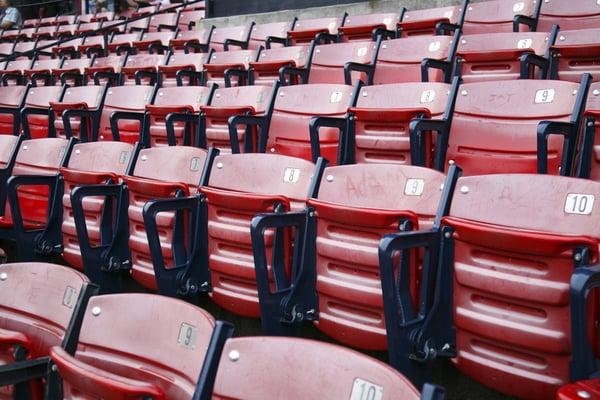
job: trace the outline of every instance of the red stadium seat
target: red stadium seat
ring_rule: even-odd
[[[151,16],[148,28],[148,32],[159,32],[163,30],[167,30],[175,32],[178,26],[178,22],[179,14],[175,12],[166,13],[158,14]]]
[[[155,85],[158,81],[158,66],[163,65],[166,63],[167,56],[160,54],[138,54],[134,55],[130,55],[126,58],[125,63],[121,69],[121,82],[125,85]]]
[[[248,25],[228,27],[219,27],[214,29],[210,38],[210,47],[214,49],[217,52],[228,51],[232,46],[232,50],[240,49],[247,49],[254,24],[254,21]]]
[[[5,367],[17,361],[29,360],[31,364],[47,369],[47,359],[40,358],[49,356],[51,347],[60,345],[68,334],[70,320],[80,307],[85,307],[88,298],[95,293],[94,287],[88,285],[88,279],[81,273],[59,265],[43,263],[13,263],[0,265],[0,284],[2,288],[0,296],[0,329],[2,333],[2,350],[0,356]],[[19,395],[34,398],[43,398],[43,384],[39,379],[30,383],[25,382],[14,386],[4,386],[0,394],[1,398],[10,399]],[[45,373],[40,376],[30,376],[30,379],[42,378]]]
[[[20,132],[20,111],[24,105],[28,87],[17,85],[15,86],[6,86],[0,87],[0,135],[18,135]]]
[[[81,399],[120,398],[191,399],[203,360],[208,349],[210,337],[215,324],[213,317],[205,311],[183,301],[150,294],[130,293],[92,297],[86,310],[78,339],[79,347],[70,353],[57,346],[51,349],[52,362],[57,365],[64,383],[64,394],[66,398],[77,397]],[[101,333],[108,326],[114,332],[121,332],[116,338]],[[143,312],[150,309],[155,310],[162,315],[158,319],[151,313]],[[144,340],[139,340],[138,335],[143,335]]]
[[[79,16],[75,15],[57,15],[56,20],[55,19],[54,24],[59,25],[72,25],[77,23],[79,18]]]
[[[132,42],[132,46],[137,49],[138,52],[145,52],[154,53],[152,52],[166,53],[169,49],[169,44],[172,39],[175,38],[175,32],[161,32],[151,31],[142,35],[141,40]]]
[[[405,37],[421,35],[438,35],[445,34],[448,30],[452,32],[454,28],[461,25],[462,13],[462,8],[458,6],[449,6],[447,7],[432,8],[417,10],[410,10],[405,12],[402,19],[398,25],[401,37]]]
[[[4,56],[8,56],[12,54],[13,54],[13,49],[15,45],[15,43],[13,42],[6,42],[4,43],[0,43],[0,55]]]
[[[207,63],[211,53],[192,53],[188,54],[178,53],[172,53],[165,65],[159,65],[158,70],[160,74],[161,83],[163,87],[180,86],[199,84],[202,78],[203,65]]]
[[[120,84],[116,81],[126,59],[126,55],[111,55],[113,56],[101,57],[94,57],[91,67],[84,67],[84,80],[91,81],[98,85],[110,81],[114,84]]]
[[[60,101],[64,93],[64,87],[60,86],[43,86],[41,87],[32,87],[27,93],[24,106],[21,112],[21,122],[23,129],[23,133],[26,138],[31,138],[35,139],[40,138],[55,137],[54,122],[54,115],[50,110],[50,104]]]
[[[77,51],[81,54],[81,56],[87,55],[89,57],[93,56],[91,53],[101,56],[104,56],[104,45],[105,47],[104,38],[101,34],[97,36],[87,36],[83,39],[83,43],[77,47]]]
[[[587,399],[596,400],[600,398],[600,379],[590,379],[563,386],[557,393],[556,400],[574,400]]]
[[[55,25],[48,25],[46,26],[40,26],[31,36],[32,39],[49,39],[55,36],[57,31],[57,26]]]
[[[23,84],[25,83],[24,72],[27,69],[31,68],[33,61],[29,59],[25,58],[26,59],[19,59],[12,61],[7,61],[4,67],[4,71],[0,71],[0,79],[3,85],[11,85]]]
[[[314,46],[287,46],[289,47],[272,48],[261,51],[257,61],[253,61],[249,63],[249,84],[254,85],[265,85],[270,86],[280,79],[280,71],[282,67],[289,67],[296,70],[306,70],[310,62]],[[298,83],[297,77],[294,75],[288,77],[289,83]]]
[[[379,14],[371,14],[347,16],[343,25],[337,28],[343,42],[356,41],[375,41],[378,35],[384,35],[384,39],[386,37],[396,38],[396,27],[400,19],[400,14],[396,13],[381,13]]]
[[[597,80],[600,76],[600,68],[598,65],[598,60],[600,56],[600,29],[569,30],[561,30],[556,41],[553,45],[550,51],[551,55],[550,60],[550,79],[556,79],[579,82],[584,73],[590,73]]]
[[[373,80],[374,84],[430,81],[437,82],[450,82],[451,74],[456,43],[451,36],[422,36],[382,41],[378,55]],[[423,60],[434,60],[436,65],[440,65],[443,69],[426,72],[422,67]]]
[[[187,47],[194,52],[198,52],[209,53],[209,45],[214,28],[214,26],[207,29],[198,29],[178,32],[176,38],[171,40],[170,44],[172,49],[176,52],[187,52]]]
[[[578,142],[578,127],[582,117],[589,81],[584,82],[580,85],[570,82],[546,80],[504,80],[500,86],[497,82],[481,82],[461,85],[452,117],[446,157],[436,154],[436,169],[447,168],[443,161],[461,166],[465,175],[504,173],[533,173],[537,171],[571,176],[574,165],[575,148]],[[425,150],[416,142],[424,137],[420,132],[426,129],[427,122],[420,128],[415,125],[411,131],[411,147],[414,164],[423,165],[416,159],[424,156]],[[539,146],[538,137],[542,138],[543,148]]]
[[[38,25],[40,27],[44,27],[52,25],[56,25],[56,21],[57,17],[55,14],[55,16],[47,17],[40,18]]]
[[[150,17],[135,20],[127,23],[125,29],[125,33],[140,32],[145,32],[149,30],[150,24]],[[103,27],[113,23],[107,22],[108,23],[103,23]],[[120,30],[124,26],[120,26],[115,28]],[[115,24],[120,22],[118,20]]]
[[[387,346],[382,293],[379,278],[379,261],[376,255],[380,239],[387,234],[402,231],[432,228],[438,207],[445,207],[442,188],[448,182],[443,174],[430,169],[403,165],[381,164],[356,164],[325,168],[321,182],[307,203],[310,208],[304,211],[303,220],[308,218],[307,227],[297,226],[298,218],[293,214],[270,213],[256,218],[252,225],[252,239],[261,310],[262,330],[269,334],[289,334],[291,304],[309,321],[313,321],[318,329],[336,340],[353,347],[369,350],[385,350]],[[272,267],[276,292],[271,291],[265,260],[265,231],[274,227],[293,227],[305,238],[294,246],[305,253],[297,253],[293,262],[303,262],[301,271],[288,283],[280,279],[283,271],[277,271],[284,263],[274,258]],[[411,281],[405,283],[409,288],[412,297],[416,299],[421,279],[416,259],[409,264]],[[313,224],[316,237],[304,232]],[[292,287],[298,294],[294,300],[288,301],[292,295]]]
[[[141,40],[142,34],[143,32],[140,31],[138,32],[119,34],[115,34],[112,38],[107,48],[109,52],[119,54],[124,51],[129,51],[127,52],[133,53],[134,45],[133,47],[133,42],[137,42]]]
[[[86,86],[67,87],[60,102],[49,102],[50,110],[53,115],[54,130],[57,137],[66,138],[76,137],[79,140],[86,142],[94,139],[93,134],[97,129],[98,124],[100,120],[101,112],[107,91],[105,86],[86,85]],[[69,118],[69,127],[68,132],[65,132],[65,125],[63,120],[63,116],[67,110],[77,110],[86,115],[84,118],[84,131],[82,136],[81,128],[82,118],[79,116],[73,119]]]
[[[205,17],[205,10],[195,10],[181,9],[179,13],[178,26],[179,30],[182,31],[192,30],[194,26],[195,26],[197,22]]]
[[[600,136],[596,135],[599,128],[598,121],[600,114],[600,85],[595,83],[590,86],[590,90],[584,112],[583,129],[584,133],[578,161],[577,173],[576,177],[589,178],[595,181],[600,181],[600,160],[597,154],[597,150],[600,142]]]
[[[46,59],[44,60],[35,60],[30,68],[23,70],[23,75],[25,79],[30,81],[33,86],[50,85],[54,85],[55,83],[53,71],[60,69],[63,63],[63,59]]]
[[[115,18],[115,12],[113,11],[106,11],[102,12],[96,12],[93,17],[90,21],[91,22],[100,21],[98,22],[105,21],[113,21]],[[80,16],[80,22],[81,20],[81,16]]]
[[[67,37],[74,36],[76,31],[79,29],[79,24],[61,24],[63,25],[59,25],[55,34],[56,38],[63,38]]]
[[[494,33],[518,31],[535,31],[537,21],[542,3],[535,0],[493,0],[475,3],[469,2],[461,31],[465,34]],[[516,21],[514,17],[518,17]]]
[[[34,49],[36,45],[36,43],[32,41],[33,42],[19,42],[15,43],[13,51],[15,53],[21,53],[28,52]],[[17,60],[28,59],[32,59],[34,55],[29,55],[25,56],[20,56],[14,59]]]
[[[288,45],[309,44],[312,40],[316,40],[318,42],[323,39],[329,40],[337,36],[339,27],[344,25],[344,21],[347,15],[345,13],[342,18],[333,17],[298,20],[295,24],[293,30],[288,32]]]
[[[75,34],[91,33],[100,29],[102,25],[102,22],[88,22],[86,23],[81,23],[78,28],[75,32]]]
[[[246,83],[247,70],[251,61],[256,61],[259,54],[257,50],[233,50],[229,51],[221,51],[213,52],[208,63],[204,64],[205,74],[205,82],[209,85],[215,83],[221,87],[238,86],[242,85]]]
[[[549,31],[553,25],[558,24],[562,30],[572,30],[583,29],[600,28],[600,12],[597,3],[583,0],[573,0],[566,2],[558,0],[549,0],[544,2],[541,10],[537,27],[538,31]]]
[[[72,86],[76,86],[84,84],[85,69],[92,67],[93,58],[75,58],[73,59],[65,59],[61,67],[52,70],[52,73],[57,84],[68,84]]]
[[[80,24],[92,22],[93,18],[94,20],[95,14],[80,14],[78,17],[78,22],[82,23]]]
[[[254,25],[251,34],[248,49],[258,49],[261,47],[270,48],[281,47],[285,44],[287,36],[287,32],[293,29],[293,26],[296,20],[284,22],[276,22]]]
[[[465,35],[460,37],[460,42],[456,51],[457,71],[466,83],[485,81],[492,81],[520,79],[528,79],[538,77],[545,78],[548,70],[549,49],[556,37],[556,32],[551,33],[537,32],[521,32],[517,33],[506,33]]]

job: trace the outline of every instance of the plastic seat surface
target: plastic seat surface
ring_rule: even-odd
[[[459,6],[449,6],[447,7],[440,7],[417,10],[407,10],[404,14],[402,21],[398,24],[401,30],[401,37],[405,37],[421,35],[436,35],[436,25],[439,23],[444,23],[457,24],[461,13],[461,10]]]
[[[344,67],[347,62],[351,62],[368,65],[372,63],[373,57],[377,49],[377,45],[372,42],[359,42],[327,44],[328,45],[320,45],[315,48],[309,73],[308,83],[330,83],[341,84],[345,83],[344,72]],[[367,80],[366,75],[363,73],[352,72],[351,77],[352,83],[359,79],[366,83]]]
[[[529,17],[534,16],[536,7],[536,0],[493,0],[476,3],[470,2],[467,9],[462,29],[464,34],[490,33],[509,32],[513,32],[513,20],[515,15],[523,15]],[[529,29],[521,26],[520,31]]]

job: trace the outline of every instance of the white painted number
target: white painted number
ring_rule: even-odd
[[[404,191],[405,195],[410,196],[421,196],[424,190],[424,183],[425,183],[423,179],[408,179],[406,182]]]
[[[294,183],[298,182],[300,175],[300,169],[294,168],[286,168],[285,172],[284,173],[284,182],[287,183]]]
[[[428,50],[431,52],[437,51],[440,49],[441,45],[439,41],[434,41],[429,44]]]
[[[64,293],[63,300],[63,305],[69,308],[73,308],[77,300],[76,290],[73,287],[67,286]]]
[[[523,2],[518,2],[513,5],[513,12],[516,13],[523,11],[525,7],[525,3]]]
[[[552,103],[554,98],[555,93],[555,89],[541,89],[536,92],[535,99],[535,103]]]
[[[350,400],[383,400],[383,387],[364,380],[357,377],[354,381],[352,390]]]
[[[582,194],[576,194],[572,193],[567,195],[564,208],[565,213],[572,214],[590,215],[592,211],[595,199],[594,195]]]
[[[421,103],[429,103],[435,100],[435,90],[426,90],[422,92],[420,100]]]
[[[452,18],[453,14],[453,12],[451,9],[450,11],[446,11],[444,14],[444,17],[448,19]]]
[[[360,47],[357,52],[357,55],[360,57],[365,56],[367,53],[367,47]]]
[[[330,103],[339,103],[341,100],[343,96],[342,92],[336,91],[337,92],[332,92],[330,96]]]
[[[178,343],[183,347],[189,349],[194,349],[195,347],[197,336],[197,328],[191,325],[186,323],[182,323],[180,329],[178,339]]]
[[[531,48],[532,44],[532,39],[528,38],[526,39],[522,39],[518,41],[517,46],[518,49],[524,49]]]

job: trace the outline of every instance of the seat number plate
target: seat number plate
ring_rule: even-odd
[[[76,291],[73,287],[69,286],[67,286],[64,293],[63,300],[63,305],[69,308],[73,308],[77,300],[77,295]]]
[[[564,208],[565,213],[570,214],[590,215],[592,212],[595,199],[595,195],[571,193],[567,195]]]
[[[352,390],[350,400],[383,400],[383,387],[376,385],[372,383],[359,378],[356,378],[354,381]]]
[[[517,43],[517,48],[520,49],[527,49],[531,47],[532,46],[533,40],[529,38],[525,38],[527,39],[520,39]]]
[[[298,182],[300,175],[300,169],[294,168],[286,168],[284,174],[284,182],[289,183],[294,183]]]
[[[182,323],[180,329],[178,339],[178,343],[183,347],[189,349],[194,349],[196,344],[197,338],[197,328],[191,325],[186,323]]]
[[[405,187],[404,194],[408,196],[421,196],[424,190],[424,180],[422,179],[408,179],[406,182]]]
[[[543,89],[536,91],[535,99],[535,103],[552,103],[555,95],[555,90],[553,89]]]

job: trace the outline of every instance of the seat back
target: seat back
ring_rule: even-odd
[[[450,162],[454,162],[462,168],[464,175],[503,173],[537,173],[537,127],[542,120],[563,121],[570,121],[576,102],[579,85],[574,83],[549,80],[515,80],[503,81],[501,86],[496,82],[482,82],[461,85],[454,110],[446,159]],[[558,174],[562,156],[563,138],[553,134],[548,141],[548,171],[552,174]]]
[[[554,24],[560,25],[561,30],[576,30],[583,29],[600,28],[600,11],[596,3],[584,0],[572,0],[568,2],[564,2],[559,0],[549,0],[544,2],[541,10],[537,27],[538,31],[549,31]]]
[[[250,62],[252,61],[256,61],[258,54],[256,50],[232,50],[228,51],[213,52],[208,63],[204,65],[206,75],[205,79],[207,85],[216,84],[220,87],[225,87],[225,73],[227,69],[247,70]],[[231,86],[238,86],[239,85],[237,76],[231,82]]]
[[[464,34],[511,32],[513,31],[513,21],[515,16],[520,15],[537,18],[536,11],[536,0],[493,0],[476,3],[468,3],[462,30]],[[528,31],[527,27],[520,26],[519,31]]]
[[[61,75],[66,72],[69,72],[83,75],[85,73],[85,69],[92,66],[92,59],[88,58],[80,58],[76,59],[65,59],[61,67],[53,70],[52,72],[56,80],[56,84],[62,84],[61,79]],[[72,86],[76,86],[72,80],[67,79],[67,84],[70,84]]]
[[[578,82],[584,73],[590,73],[596,81],[600,76],[600,68],[597,61],[600,56],[600,28],[578,30],[560,31],[559,37],[552,47],[551,71],[550,78]]]
[[[269,110],[272,94],[272,90],[270,87],[260,86],[246,86],[218,89],[216,90],[210,105],[202,105],[201,109],[205,117],[205,128],[207,143],[207,148],[214,147],[220,149],[222,153],[231,151],[228,120],[235,115],[244,114],[262,116]],[[242,150],[247,140],[246,134],[252,135],[252,152],[256,151],[258,142],[258,131],[254,128],[247,130],[241,125],[238,130],[238,141]]]
[[[208,62],[209,53],[192,53],[188,54],[180,53],[173,53],[169,58],[166,65],[159,65],[158,70],[161,74],[162,86],[165,87],[177,86],[177,72],[183,70],[189,70],[197,72],[203,71],[203,65]],[[184,86],[190,83],[189,79],[181,79]]]
[[[367,163],[393,163],[410,165],[410,146],[409,127],[411,120],[421,116],[439,120],[447,107],[450,100],[450,84],[431,82],[433,83],[412,83],[388,84],[362,87],[355,106],[350,109],[354,119],[354,140],[348,144],[351,148],[348,162]],[[427,154],[433,154],[432,144],[428,143]],[[431,165],[432,160],[428,159],[427,165]]]
[[[456,54],[462,79],[465,83],[485,81],[513,80],[521,77],[521,56],[528,54],[534,54],[542,57],[546,54],[549,42],[549,34],[544,32],[520,32],[514,33],[479,34],[461,36]],[[535,78],[537,74],[532,70],[526,78]]]
[[[136,85],[135,73],[139,71],[154,72],[158,71],[157,66],[166,64],[166,56],[159,54],[138,54],[134,55],[127,56],[124,66],[120,69],[123,75],[123,85]],[[140,84],[151,84],[149,78],[142,78]]]
[[[182,53],[184,52],[185,43],[207,44],[211,35],[211,29],[195,29],[193,30],[183,31],[179,31],[176,36],[176,38],[171,40],[170,44],[172,48],[175,52]]]
[[[60,345],[77,302],[83,284],[89,282],[86,276],[70,268],[55,264],[30,262],[32,263],[12,263],[0,265],[0,327],[5,335],[24,335],[29,358],[48,356],[50,347]],[[7,347],[3,347],[1,355],[3,362],[8,363],[15,362],[12,353]]]
[[[388,40],[382,42],[379,51],[373,80],[374,84],[412,82],[422,82],[421,65],[422,59],[429,58],[445,61],[448,57],[451,49],[452,41],[452,37],[446,36],[422,36],[420,37],[412,37],[400,39]],[[444,79],[442,72],[437,69],[429,73],[429,81],[438,82],[442,82]]]
[[[20,42],[22,41],[15,43],[13,51],[16,53],[18,52],[21,53],[30,51],[34,49],[35,47],[35,42]],[[26,57],[17,57],[18,58],[14,59],[18,61],[26,59]]]
[[[83,264],[70,198],[71,191],[77,186],[94,184],[113,183],[118,183],[118,179],[125,174],[133,152],[133,146],[127,143],[119,142],[92,142],[76,144],[66,167],[61,169],[61,173],[64,179],[64,192],[62,200],[63,211],[62,230],[63,259],[70,265],[83,271]],[[83,203],[85,222],[91,247],[101,245],[102,231],[105,219],[112,221],[112,208],[105,209],[107,202],[106,198],[99,196],[84,198]]]
[[[122,382],[139,385],[160,394],[157,398],[181,399],[191,398],[209,343],[214,324],[214,318],[202,309],[180,300],[151,294],[129,293],[98,296],[91,298],[83,320],[79,340],[80,345],[74,357],[59,349],[53,348],[53,359],[57,364],[64,380],[66,397],[103,398],[119,395],[129,397],[121,393]],[[103,382],[97,386],[80,372],[92,369]],[[115,336],[105,334],[108,327]]]
[[[100,29],[102,25],[102,22],[91,22],[87,23],[81,23],[78,28],[75,32],[77,34],[87,33],[96,31]]]
[[[113,137],[110,122],[110,117],[113,112],[118,111],[138,112],[143,114],[146,104],[151,104],[156,89],[152,86],[146,85],[132,85],[130,86],[118,86],[110,87],[107,92],[104,105],[101,116],[98,135],[98,140],[112,140]],[[139,120],[119,120],[118,125],[120,140],[132,144],[140,140],[141,127]]]
[[[150,122],[149,126],[150,144],[152,147],[157,146],[165,146],[168,144],[165,120],[170,113],[189,113],[198,114],[200,107],[210,101],[211,93],[211,89],[206,87],[194,86],[190,86],[184,87],[177,86],[158,89],[157,95],[153,103],[146,105],[146,110],[149,114]],[[182,122],[175,122],[174,127],[177,145],[184,145],[184,130],[193,128],[190,125]],[[192,142],[193,143],[194,136],[190,135]]]
[[[308,44],[314,39],[317,34],[321,33],[338,34],[338,29],[343,23],[342,19],[337,17],[327,17],[323,18],[303,19],[297,21],[294,26],[293,30],[288,31],[289,45]]]
[[[57,27],[56,25],[49,25],[47,26],[40,26],[36,32],[32,34],[32,38],[50,38],[56,35]]]
[[[133,42],[139,41],[141,40],[142,32],[135,32],[131,33],[115,34],[108,45],[108,50],[112,53],[116,53],[118,47],[133,47]]]
[[[308,197],[315,170],[314,163],[293,157],[256,153],[217,156],[214,162],[208,185],[201,188],[202,193],[206,196],[208,211],[208,248],[212,287],[211,299],[223,308],[236,314],[255,318],[259,317],[259,304],[255,278],[250,228],[252,218],[260,213],[273,212],[279,207],[281,211],[299,210],[303,208]],[[286,232],[282,245],[284,253],[291,256],[290,232]],[[266,251],[271,255],[274,239],[270,239]]]
[[[64,88],[60,86],[42,86],[40,87],[32,87],[27,93],[24,106],[28,108],[43,110],[49,110],[50,103],[55,102],[59,102],[64,92]],[[29,128],[29,132],[30,138],[43,138],[48,137],[50,126],[49,116],[44,114],[31,114],[26,117]]]
[[[18,134],[20,127],[15,122],[15,117],[23,105],[27,91],[27,86],[16,85],[14,86],[6,86],[0,87],[0,108],[7,111],[0,113],[0,134],[5,135],[13,135]]]
[[[96,12],[96,13],[92,19],[92,21],[113,21],[115,18],[115,12],[113,11],[104,11],[102,12]],[[80,15],[80,19],[81,21],[81,17]]]
[[[248,47],[250,49],[257,49],[261,47],[266,47],[266,42],[268,37],[287,38],[287,32],[292,29],[293,21],[287,21],[285,22],[275,22],[263,24],[258,24],[253,26]],[[281,44],[271,43],[271,47],[281,47]]]
[[[125,55],[117,56],[119,55],[111,55],[113,56],[101,57],[96,57],[93,62],[91,66],[84,68],[84,72],[87,77],[88,81],[93,81],[94,75],[97,72],[104,72],[119,73],[125,61],[126,57]],[[107,79],[102,79],[98,82],[105,85],[108,84]]]
[[[190,25],[195,27],[196,22],[202,19],[204,19],[205,15],[205,10],[193,10],[181,9],[178,22],[178,27],[180,31],[186,31],[191,30]]]
[[[386,30],[395,32],[400,16],[398,13],[381,13],[377,14],[373,14],[355,15],[346,17],[343,26],[338,27],[338,32],[342,34],[342,39],[344,42],[353,41],[374,41],[373,32],[375,29]]]
[[[289,66],[299,68],[305,68],[311,55],[311,47],[307,46],[290,46],[268,49],[261,51],[257,61],[252,61],[248,64],[252,70],[253,85],[265,85],[272,86],[279,78],[279,71],[282,67]],[[297,83],[297,81],[292,82]]]
[[[133,21],[127,23],[126,26],[125,30],[130,33],[135,31],[136,30],[148,30],[149,28],[150,21],[150,17],[145,17],[147,18],[144,18]],[[107,23],[106,22],[103,26],[107,25]],[[118,29],[122,28],[122,26],[118,28]]]
[[[164,32],[152,31],[143,33],[140,41],[136,41],[131,44],[141,52],[149,52],[149,45],[156,43],[165,46],[169,46],[170,40],[175,37],[175,32]]]
[[[210,42],[210,47],[214,49],[216,52],[220,52],[225,51],[224,44],[227,39],[231,39],[241,41],[245,41],[249,37],[251,25],[242,25],[238,26],[219,27],[215,28],[212,34]]]
[[[219,365],[212,398],[242,399],[247,397],[248,393],[265,400],[273,400],[279,398],[283,392],[290,398],[329,398],[360,399],[364,398],[416,400],[420,398],[418,390],[400,373],[385,363],[352,350],[337,345],[304,339],[281,337],[246,337],[226,340]],[[258,371],[272,378],[272,385],[259,384]],[[289,371],[303,371],[294,379],[286,381]],[[248,376],[240,383],[239,376]]]
[[[353,72],[351,75],[351,82],[345,82],[344,67],[347,62],[351,62],[368,65],[373,64],[377,51],[377,43],[369,42],[356,41],[351,43],[338,43],[316,46],[312,59],[309,74],[309,83],[332,83],[341,84],[345,83],[349,84],[359,79],[364,82],[367,82],[367,76],[363,73]]]
[[[308,204],[316,210],[317,226],[316,252],[317,256],[317,291],[319,299],[319,316],[316,325],[318,329],[346,345],[369,350],[385,350],[387,346],[381,285],[379,279],[379,262],[377,251],[380,239],[387,234],[397,232],[405,220],[411,223],[411,229],[431,229],[441,197],[445,175],[427,168],[388,164],[355,164],[325,168],[317,198],[309,199]],[[411,262],[411,293],[416,297],[420,279],[416,261]]]
[[[76,86],[67,88],[60,102],[51,102],[50,105],[51,110],[54,114],[54,128],[57,137],[66,138],[65,129],[62,116],[64,111],[75,109],[100,112],[105,97],[106,87],[95,85],[88,85],[86,86]],[[81,118],[71,118],[69,122],[74,137],[81,138],[80,132]],[[90,135],[95,127],[97,120],[90,118],[86,118],[87,130],[86,134]],[[87,137],[88,142],[94,138]]]
[[[449,217],[444,218],[444,224],[454,229],[454,324],[456,328],[457,365],[462,372],[482,383],[506,394],[522,398],[554,398],[556,390],[569,380],[571,353],[571,312],[569,292],[574,266],[574,251],[576,247],[588,247],[591,264],[597,263],[600,231],[596,222],[597,208],[593,200],[600,195],[600,183],[581,179],[543,175],[517,174],[462,177],[456,185],[462,189],[454,195]],[[593,327],[598,315],[595,301],[591,303],[588,327]]]
[[[21,175],[54,175],[58,173],[66,154],[68,145],[68,141],[60,138],[38,138],[40,139],[27,140],[23,141],[20,145],[12,172],[12,176]],[[24,227],[43,227],[47,220],[49,191],[47,186],[22,186],[17,191],[18,200]],[[9,205],[7,203],[4,210],[4,218],[5,222],[12,222],[12,217]]]
[[[151,16],[148,28],[149,32],[158,32],[161,25],[173,27],[177,27],[178,21],[179,16],[177,12],[171,12],[167,13],[157,14]]]
[[[32,66],[28,69],[24,69],[24,75],[30,77],[35,73],[42,73],[51,74],[52,71],[61,67],[63,60],[61,59],[44,59],[42,60],[37,60],[33,62]]]
[[[142,210],[147,201],[156,199],[167,198],[193,193],[199,185],[208,151],[199,148],[187,146],[163,146],[141,150],[134,168],[133,175],[124,177],[128,186],[129,200],[129,245],[131,252],[132,267],[131,274],[134,279],[143,286],[153,290],[157,290],[150,250],[145,229]],[[161,235],[162,252],[167,266],[172,266],[175,255],[172,253],[173,235],[177,218],[174,212],[167,212],[162,214],[157,222]]]
[[[449,6],[445,7],[440,7],[415,10],[408,10],[404,13],[402,21],[398,22],[401,30],[401,37],[405,37],[423,35],[431,36],[436,34],[436,24],[442,23],[458,24],[462,11],[459,6]]]
[[[312,161],[309,125],[311,119],[316,116],[344,117],[349,106],[353,106],[353,88],[347,85],[329,84],[312,84],[279,87],[270,122],[268,135],[266,142],[266,152],[289,155],[301,158]],[[320,143],[320,154],[334,164],[338,157],[337,153],[339,138],[339,132],[332,128],[321,128],[319,133]]]

